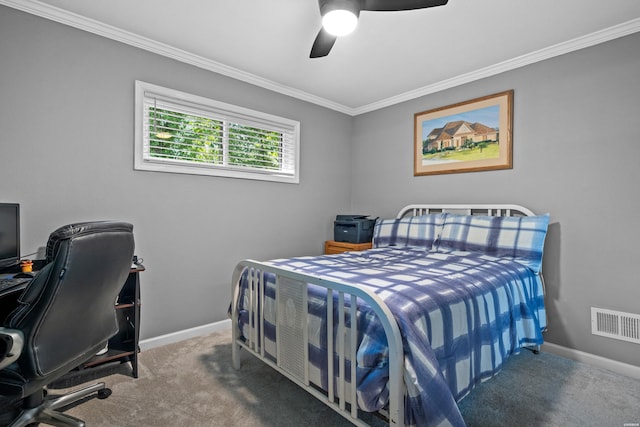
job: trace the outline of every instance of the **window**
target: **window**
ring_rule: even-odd
[[[135,118],[136,128],[134,169],[262,180],[294,183],[299,183],[299,122],[138,81],[135,83]]]

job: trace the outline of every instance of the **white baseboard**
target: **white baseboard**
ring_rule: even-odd
[[[231,330],[231,320],[229,319],[200,326],[155,337],[143,340],[139,343],[141,350],[146,350],[164,345],[165,345],[200,336],[206,335],[223,330]]]
[[[545,343],[541,346],[541,350],[553,354],[580,362],[582,362],[618,373],[636,379],[640,379],[640,366],[637,366],[621,362],[584,352],[550,343]]]

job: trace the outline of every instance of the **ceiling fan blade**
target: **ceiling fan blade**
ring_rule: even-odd
[[[315,40],[310,53],[310,58],[315,58],[327,56],[334,44],[337,38],[336,36],[330,34],[322,27]]]
[[[411,10],[441,6],[447,4],[448,0],[363,0],[361,10],[372,11],[394,11]]]

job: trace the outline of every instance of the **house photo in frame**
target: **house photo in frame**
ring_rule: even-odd
[[[513,90],[499,93],[414,114],[414,176],[508,169],[512,169]]]

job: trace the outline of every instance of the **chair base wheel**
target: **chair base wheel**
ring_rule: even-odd
[[[18,417],[9,424],[10,427],[29,427],[40,423],[58,426],[81,427],[85,427],[85,422],[70,415],[57,411],[82,400],[88,398],[95,393],[99,399],[103,399],[111,395],[111,390],[106,388],[105,383],[101,382],[61,396],[48,396],[44,397],[45,393],[43,391],[40,398],[43,399],[37,406],[23,408]]]
[[[112,393],[112,390],[108,388],[106,388],[99,390],[97,393],[97,398],[100,399],[105,399],[109,397]]]

